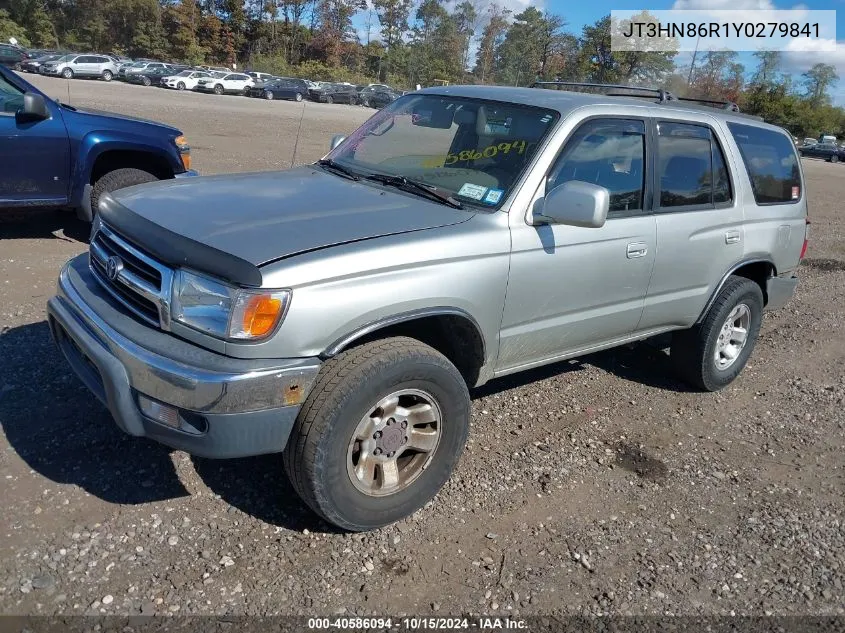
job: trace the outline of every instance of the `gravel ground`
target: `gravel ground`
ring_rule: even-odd
[[[845,544],[843,458],[845,431],[845,309],[844,166],[806,160],[813,239],[796,299],[786,308],[767,315],[756,351],[739,381],[719,394],[691,393],[671,375],[659,346],[642,343],[496,381],[474,393],[471,441],[455,475],[429,506],[399,524],[369,534],[337,534],[304,509],[286,481],[279,456],[227,461],[203,460],[120,434],[103,408],[81,386],[49,340],[44,311],[62,262],[85,249],[86,228],[65,214],[37,211],[0,218],[0,466],[4,509],[0,522],[0,611],[9,614],[455,614],[464,613],[523,614],[845,615]],[[74,103],[163,120],[184,129],[194,149],[195,166],[204,173],[272,169],[290,165],[302,104],[178,93],[112,83],[34,79],[39,86]],[[358,107],[306,104],[296,163],[319,158],[333,133],[349,131],[373,112]]]

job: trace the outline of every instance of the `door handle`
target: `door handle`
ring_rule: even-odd
[[[648,248],[646,243],[640,242],[630,243],[627,246],[627,256],[629,259],[634,258],[644,257],[647,253]]]
[[[733,244],[741,242],[741,233],[737,229],[732,231],[727,231],[725,234],[725,244]]]

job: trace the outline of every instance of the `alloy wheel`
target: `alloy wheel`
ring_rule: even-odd
[[[442,415],[440,407],[434,397],[428,392],[417,389],[404,389],[392,393],[382,399],[361,419],[350,441],[347,453],[347,471],[353,485],[361,492],[370,496],[384,496],[397,493],[411,485],[425,470],[432,460],[440,441],[442,430]]]
[[[720,370],[725,370],[732,366],[740,355],[747,342],[751,316],[750,308],[743,303],[734,307],[721,327],[714,352],[714,359],[716,367]]]

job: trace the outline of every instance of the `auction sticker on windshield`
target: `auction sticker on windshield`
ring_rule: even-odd
[[[500,189],[489,189],[486,195],[483,200],[485,203],[493,205],[498,204],[504,192]]]
[[[476,200],[481,200],[487,191],[487,187],[482,186],[470,183],[465,183],[458,192],[459,195]]]

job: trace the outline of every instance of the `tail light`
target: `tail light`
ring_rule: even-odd
[[[810,221],[807,217],[805,227],[805,235],[801,251],[799,258],[799,261],[804,259],[808,248],[809,229]]]

